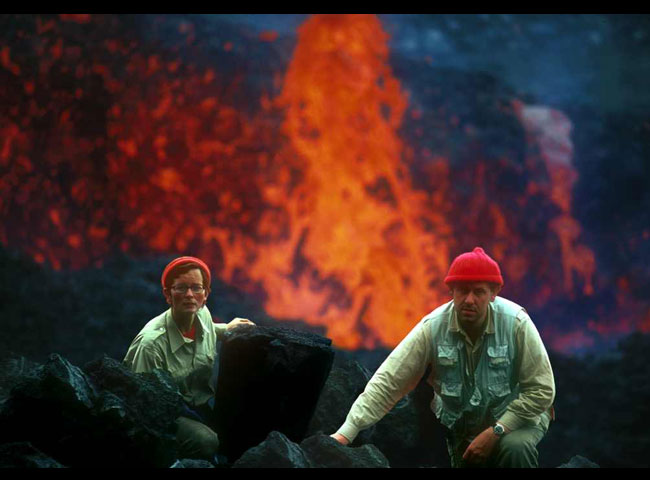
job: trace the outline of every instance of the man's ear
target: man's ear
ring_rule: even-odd
[[[204,301],[203,305],[204,307],[207,303],[207,299],[209,295],[210,291],[206,289],[204,297]]]
[[[172,306],[171,292],[170,291],[168,288],[164,288],[163,291],[166,301],[168,304],[168,305]]]
[[[491,300],[489,301],[494,301],[499,292],[501,291],[502,287],[503,286],[498,285],[494,285],[494,288],[492,289]]]

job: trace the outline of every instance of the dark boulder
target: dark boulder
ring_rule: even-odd
[[[358,446],[371,443],[384,453],[393,467],[426,466],[448,466],[449,462],[444,439],[444,431],[429,406],[434,394],[432,387],[422,380],[415,389],[398,402],[388,414],[374,426],[359,433],[352,446]],[[363,391],[372,375],[370,371],[345,352],[337,351],[333,366],[320,398],[309,428],[310,436],[319,433],[330,434],[336,432],[343,423],[353,403]]]
[[[360,447],[343,446],[328,435],[321,434],[310,437],[301,442],[300,446],[308,458],[314,468],[387,468],[390,466],[388,460],[377,447],[371,444],[367,444]]]
[[[93,429],[92,409],[97,396],[97,392],[81,369],[72,365],[57,354],[52,354],[47,362],[33,370],[32,374],[20,380],[12,390],[4,405],[0,418],[3,427],[0,431],[0,442],[5,443],[26,441],[65,465],[72,466],[87,450],[86,446],[92,443]]]
[[[363,391],[372,374],[359,363],[341,351],[336,351],[334,361],[329,375],[321,393],[317,406],[309,426],[308,433],[309,437],[318,433],[330,434],[336,432],[344,422],[352,404]],[[374,427],[360,433],[356,443],[362,444],[367,443],[370,436],[374,430]]]
[[[58,355],[53,353],[46,363],[31,370],[31,374],[19,380],[4,403],[0,417],[3,427],[0,431],[0,443],[30,442],[35,448],[66,466],[75,467],[119,466],[166,467],[172,464],[177,457],[175,441],[175,421],[181,410],[181,397],[167,374],[159,371],[149,374],[134,374],[113,359],[106,357],[86,365],[85,372]]]
[[[405,468],[416,466],[431,466],[446,467],[450,466],[445,439],[445,431],[433,412],[430,405],[434,395],[433,389],[423,378],[413,391],[408,394],[381,420],[377,423],[367,441],[375,446],[386,455],[392,467]]]
[[[233,464],[233,468],[308,468],[312,466],[309,460],[299,445],[293,442],[280,432],[272,431],[262,443],[248,450]]]
[[[175,462],[168,468],[215,468],[213,464],[206,460],[194,459],[180,459]]]
[[[183,412],[182,397],[168,373],[156,369],[152,373],[136,374],[113,359],[106,356],[87,365],[83,368],[93,383],[101,392],[94,409],[94,423],[99,430],[103,431],[103,437],[100,441],[105,457],[124,465],[166,467],[172,464],[177,457],[177,449],[175,440],[176,426],[175,420]]]
[[[12,389],[23,379],[27,377],[32,376],[34,371],[39,365],[22,356],[9,353],[0,359],[0,405],[2,405],[8,398]]]
[[[225,334],[219,355],[219,361],[214,363],[218,373],[216,385],[214,424],[221,441],[221,450],[231,462],[235,461],[248,449],[261,443],[271,431],[281,432],[294,442],[299,442],[305,437],[320,394],[330,371],[334,355],[330,340],[314,334],[278,327],[255,327],[241,326]]]
[[[28,442],[15,442],[2,445],[0,445],[0,468],[66,468],[61,464],[54,459],[43,453]]]
[[[579,455],[574,455],[568,462],[557,467],[558,468],[600,468],[600,466],[584,457]]]

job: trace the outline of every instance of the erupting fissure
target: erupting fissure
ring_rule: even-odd
[[[389,63],[389,37],[376,15],[311,15],[299,29],[295,49],[284,73],[284,37],[266,30],[257,39],[201,24],[198,17],[151,16],[126,21],[121,15],[19,15],[0,44],[0,99],[7,107],[0,112],[0,242],[58,270],[97,266],[120,249],[127,254],[196,255],[206,260],[220,279],[262,299],[267,312],[276,318],[301,320],[323,328],[338,348],[394,347],[422,316],[450,298],[442,282],[453,256],[480,244],[502,265],[508,295],[533,309],[594,299],[609,287],[615,289],[616,317],[605,306],[565,325],[562,318],[540,318],[541,330],[555,349],[567,351],[594,342],[595,336],[634,330],[650,331],[650,311],[625,275],[613,280],[596,270],[596,259],[573,209],[578,170],[573,164],[572,122],[562,111],[485,93],[470,73],[415,67],[408,81],[418,89],[411,102]],[[494,118],[500,145],[493,148],[493,131],[484,134],[480,118]],[[146,20],[151,35],[145,39],[134,25]],[[263,62],[262,74],[247,66]]]
[[[301,182],[289,193],[285,184],[269,184],[264,191],[267,202],[285,208],[289,215],[290,233],[285,242],[260,245],[256,248],[256,261],[247,267],[247,274],[262,282],[268,295],[266,306],[269,313],[278,317],[299,318],[327,328],[327,334],[342,348],[371,348],[381,345],[395,345],[429,308],[443,300],[439,282],[447,267],[449,255],[447,243],[442,239],[450,229],[440,218],[432,229],[425,230],[421,219],[430,217],[426,211],[438,208],[424,193],[414,190],[402,159],[403,146],[397,133],[407,101],[388,65],[388,38],[376,15],[315,15],[300,28],[297,47],[287,73],[279,103],[287,111],[283,129],[299,158]],[[284,189],[285,196],[276,192]]]

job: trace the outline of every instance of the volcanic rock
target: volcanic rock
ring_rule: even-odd
[[[210,462],[206,460],[194,459],[180,459],[175,462],[168,468],[216,468]]]
[[[280,432],[272,431],[262,443],[248,450],[233,464],[233,468],[308,468],[312,466],[304,451],[295,443],[290,440]]]
[[[9,354],[0,360],[0,405],[7,400],[13,387],[18,384],[20,380],[32,375],[38,365],[23,356]]]
[[[574,455],[568,462],[557,467],[558,468],[600,468],[600,466],[584,457],[579,455]]]
[[[327,435],[320,434],[308,438],[303,441],[300,446],[307,456],[314,468],[325,468],[329,467],[340,468],[387,468],[390,466],[388,460],[376,446],[369,444],[358,447],[345,446]]]
[[[221,442],[221,452],[234,462],[248,449],[262,442],[272,430],[281,432],[294,442],[299,442],[306,436],[311,418],[332,365],[334,354],[330,340],[314,334],[279,327],[241,326],[225,334],[215,368],[219,371],[216,386],[214,423]]]
[[[433,397],[433,390],[423,379],[414,390],[397,403],[389,413],[374,426],[359,433],[352,446],[358,446],[370,443],[374,445],[386,456],[393,467],[407,467],[415,465],[430,465],[447,466],[449,461],[444,440],[444,433],[430,407],[430,403]],[[337,351],[333,366],[322,393],[315,413],[310,424],[309,435],[319,433],[332,434],[343,424],[353,402],[362,393],[372,373],[345,352]]]
[[[84,373],[57,354],[52,354],[45,364],[34,369],[33,374],[21,380],[11,391],[0,416],[0,422],[4,426],[0,431],[0,442],[6,443],[24,441],[31,442],[33,446],[62,463],[71,466],[79,456],[83,458],[86,445],[90,445],[93,431],[89,426],[93,424],[92,408],[98,394]]]
[[[103,431],[106,454],[125,465],[166,467],[173,463],[177,453],[175,440],[176,426],[175,420],[180,416],[183,410],[182,397],[169,374],[161,370],[155,370],[151,373],[135,374],[114,359],[105,356],[86,365],[84,369],[97,387],[101,389],[101,394],[95,406],[94,412],[96,426]]]
[[[4,404],[0,417],[3,427],[0,431],[0,443],[29,442],[38,450],[66,466],[75,467],[96,467],[100,465],[150,467],[168,467],[176,458],[175,433],[175,420],[180,413],[181,397],[166,373],[134,374],[112,359],[105,357],[88,365],[85,372],[57,354],[52,354],[46,363],[34,369],[32,374],[19,381]]]
[[[15,442],[2,445],[0,445],[0,468],[64,468],[66,467],[34,447],[28,442]]]
[[[308,430],[309,436],[319,433],[331,434],[337,431],[339,427],[343,424],[352,404],[363,391],[368,381],[371,377],[371,373],[359,363],[345,354],[345,352],[337,351],[334,360],[330,373],[323,388]],[[360,444],[367,443],[368,439],[374,428],[370,428],[360,433],[358,437]]]

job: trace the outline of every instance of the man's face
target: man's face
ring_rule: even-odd
[[[493,291],[490,284],[486,282],[468,282],[455,284],[452,290],[454,305],[456,309],[460,323],[465,328],[475,328],[482,325],[486,315],[489,303],[495,299],[498,289]]]
[[[200,269],[193,269],[179,275],[173,280],[171,288],[165,290],[166,299],[175,314],[186,315],[195,314],[205,303],[208,296],[205,287]],[[201,291],[193,292],[193,288],[198,290],[198,287],[204,287]]]

